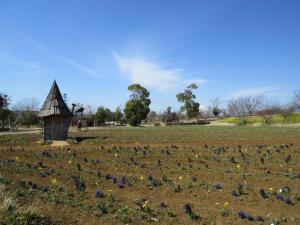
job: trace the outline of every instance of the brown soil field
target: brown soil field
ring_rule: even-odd
[[[4,203],[0,203],[0,224],[204,224],[208,225],[235,224],[275,224],[300,225],[300,128],[266,127],[238,127],[186,126],[182,127],[104,128],[97,130],[86,130],[77,135],[78,143],[63,147],[52,147],[38,143],[39,134],[0,135],[0,183],[4,188],[4,194],[13,196],[20,207],[33,207],[36,211],[36,215],[31,217],[31,223],[27,223],[29,219],[13,207],[3,209]]]

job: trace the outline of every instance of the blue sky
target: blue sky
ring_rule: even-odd
[[[225,102],[232,97],[251,95],[263,95],[272,100],[277,99],[281,102],[289,101],[293,95],[293,90],[300,89],[300,0],[237,0],[159,1],[153,0],[149,1],[79,0],[66,1],[58,0],[15,1],[11,0],[0,0],[0,91],[8,93],[15,104],[25,97],[36,97],[42,104],[54,79],[56,79],[63,93],[67,93],[69,102],[80,102],[96,106],[103,105],[113,109],[120,105],[124,105],[129,96],[126,86],[137,81],[150,90],[152,102],[151,109],[161,111],[170,105],[176,109],[180,108],[175,95],[191,82],[198,82],[197,99],[203,105],[208,105],[212,98],[221,97]]]

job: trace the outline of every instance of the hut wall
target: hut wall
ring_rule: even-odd
[[[68,118],[62,117],[46,117],[44,120],[44,139],[47,140],[66,140],[68,136],[69,121]]]

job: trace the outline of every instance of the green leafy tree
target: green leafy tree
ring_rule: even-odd
[[[106,121],[115,121],[115,117],[114,112],[113,112],[108,108],[104,109],[106,110]]]
[[[150,94],[148,90],[139,84],[133,84],[129,86],[128,85],[128,89],[131,93],[130,96],[130,100],[126,103],[124,113],[125,111],[125,117],[128,123],[132,126],[136,126],[140,124],[142,120],[146,119],[147,115],[150,111],[150,107],[151,101],[149,97]]]
[[[116,122],[120,123],[123,117],[124,116],[120,107],[117,107],[114,113],[114,118]]]
[[[212,112],[215,117],[219,116],[219,115],[221,112],[220,108],[216,107],[213,107]]]
[[[11,113],[8,107],[9,107],[10,101],[10,99],[8,95],[6,94],[0,93],[0,114],[1,128],[4,129],[4,126],[6,122],[7,121],[10,114]]]
[[[114,120],[114,116],[113,112],[109,109],[102,106],[100,108],[99,106],[95,114],[95,118],[98,123],[98,124],[103,125],[108,121],[112,121]]]
[[[178,93],[176,96],[178,101],[179,102],[183,103],[183,106],[181,108],[182,111],[186,111],[187,119],[188,120],[191,118],[197,117],[199,113],[199,109],[200,105],[199,103],[195,101],[196,97],[193,91],[197,89],[199,87],[194,83],[187,86],[187,88],[182,93]]]

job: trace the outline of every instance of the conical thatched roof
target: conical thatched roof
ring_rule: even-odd
[[[69,109],[65,103],[63,99],[58,86],[55,80],[54,80],[53,84],[49,93],[45,101],[38,114],[38,117],[44,117],[57,115],[64,116],[68,117],[71,116],[71,113]]]

